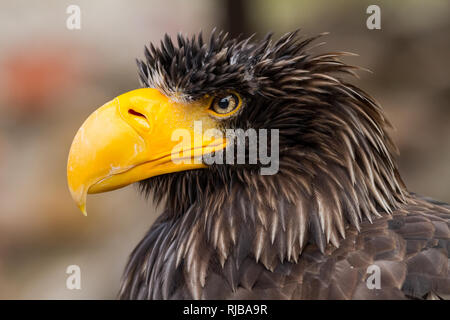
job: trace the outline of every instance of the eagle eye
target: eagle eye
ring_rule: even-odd
[[[210,109],[215,115],[222,116],[228,116],[232,114],[240,108],[242,101],[239,96],[235,93],[227,92],[229,93],[222,94],[217,96],[213,99],[211,104]]]

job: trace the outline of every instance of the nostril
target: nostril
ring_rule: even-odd
[[[141,113],[138,112],[132,109],[129,109],[128,112],[129,114],[144,118],[145,120],[146,118],[146,116]]]
[[[131,125],[135,128],[139,128],[146,131],[150,130],[150,122],[148,118],[143,114],[135,110],[130,108],[129,110],[128,108],[128,114],[131,115],[128,120]]]

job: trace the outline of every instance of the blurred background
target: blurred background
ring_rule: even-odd
[[[166,32],[172,36],[179,32],[190,34],[203,30],[207,35],[214,26],[226,30],[235,35],[257,33],[259,38],[271,30],[277,36],[300,27],[305,36],[328,31],[332,33],[323,39],[328,43],[317,51],[353,51],[361,56],[347,58],[346,62],[371,69],[374,74],[362,73],[358,85],[375,97],[384,108],[396,129],[393,135],[401,151],[399,162],[401,172],[410,190],[445,201],[450,202],[450,43],[450,1],[329,1],[211,0],[59,1],[0,1],[0,7],[0,299],[100,299],[115,298],[124,266],[128,255],[155,219],[157,210],[139,194],[134,186],[88,198],[89,216],[83,217],[71,199],[66,185],[66,161],[71,142],[78,128],[90,113],[113,97],[139,86],[134,58],[143,56],[143,47],[150,42],[158,42]],[[366,26],[366,9],[372,3],[381,7],[381,30],[368,30]],[[67,290],[66,285],[66,267],[74,264],[81,267],[81,290]],[[66,26],[68,5],[78,5],[81,10],[81,30],[69,30]]]

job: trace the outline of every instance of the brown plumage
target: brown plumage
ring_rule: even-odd
[[[244,97],[245,105],[239,115],[223,121],[223,128],[280,129],[280,168],[277,174],[268,177],[258,174],[259,165],[216,164],[204,169],[162,175],[141,182],[142,190],[166,208],[131,255],[124,275],[119,297],[123,299],[402,299],[450,298],[449,250],[450,228],[450,206],[409,193],[404,186],[393,157],[397,150],[386,131],[389,124],[378,104],[363,91],[342,79],[339,75],[352,73],[357,68],[343,63],[340,59],[345,53],[312,54],[308,45],[316,38],[300,39],[295,31],[273,43],[270,36],[260,41],[228,39],[225,34],[213,34],[209,42],[204,44],[201,36],[190,39],[179,36],[175,46],[167,36],[158,49],[153,46],[145,51],[146,61],[137,61],[143,86],[156,88],[168,96],[187,101],[193,101],[204,95],[233,89]],[[381,289],[369,289],[366,284],[367,268],[374,264],[381,268]]]

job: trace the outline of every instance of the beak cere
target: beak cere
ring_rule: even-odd
[[[98,193],[113,190],[150,177],[168,173],[207,167],[202,163],[193,159],[206,153],[223,149],[227,143],[223,138],[211,148],[211,143],[204,145],[202,139],[195,136],[203,134],[194,131],[194,121],[199,121],[211,128],[215,125],[202,109],[189,106],[171,101],[155,89],[146,88],[132,91],[124,94],[107,103],[91,114],[78,131],[73,141],[69,154],[67,168],[68,185],[73,198],[82,212],[86,215],[86,193]],[[173,132],[178,129],[185,129],[193,138],[173,141]],[[179,149],[183,156],[172,152]]]

